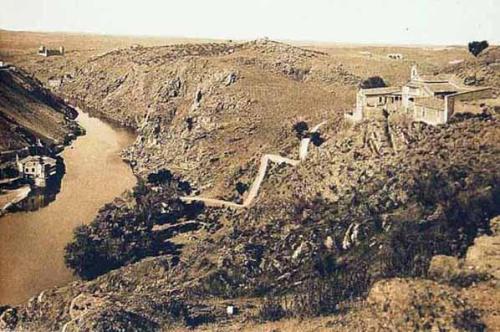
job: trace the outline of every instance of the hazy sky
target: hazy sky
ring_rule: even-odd
[[[469,40],[486,39],[497,45],[500,41],[500,0],[291,0],[141,0],[137,1],[121,0],[0,0],[0,28],[16,30],[65,31],[134,35],[152,35],[249,39],[267,36],[274,39],[313,40],[319,41],[348,42],[423,44],[463,44]]]

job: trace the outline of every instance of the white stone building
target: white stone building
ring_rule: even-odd
[[[360,89],[357,94],[356,108],[353,113],[346,116],[350,121],[361,121],[373,110],[383,110],[391,112],[401,112],[409,115],[416,121],[420,121],[432,125],[438,125],[447,123],[450,117],[457,111],[477,111],[478,106],[473,104],[473,100],[491,97],[491,89],[486,87],[472,87],[463,85],[452,75],[420,75],[416,66],[411,69],[410,81],[402,87],[393,87],[366,89]]]
[[[55,159],[45,156],[29,156],[20,160],[17,156],[16,158],[16,162],[18,170],[20,176],[26,179],[32,180],[35,186],[42,187],[46,187],[46,182],[51,176],[55,175],[57,171],[56,166],[57,163]]]

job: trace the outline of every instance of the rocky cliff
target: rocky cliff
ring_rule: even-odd
[[[0,69],[0,151],[15,150],[35,144],[39,140],[47,146],[53,146],[65,144],[80,130],[73,120],[78,116],[76,112],[68,106],[59,98],[44,88],[41,83],[22,70],[10,67]]]

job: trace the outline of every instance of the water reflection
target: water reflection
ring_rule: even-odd
[[[72,238],[75,227],[92,221],[101,207],[121,194],[124,190],[132,188],[136,182],[130,168],[120,157],[120,151],[131,144],[135,138],[130,132],[119,128],[115,128],[82,112],[77,120],[86,130],[86,135],[78,138],[59,155],[64,161],[65,171],[57,173],[60,178],[50,179],[57,181],[47,190],[35,191],[30,198],[20,206],[24,210],[13,213],[8,213],[0,218],[0,306],[6,304],[16,304],[27,300],[44,289],[65,284],[74,279],[72,272],[64,265],[64,247]]]
[[[56,167],[56,174],[47,179],[45,187],[40,187],[32,186],[31,191],[28,197],[18,203],[11,206],[8,210],[11,213],[26,211],[36,211],[47,206],[56,199],[57,194],[60,192],[62,180],[66,171],[62,157],[56,157],[57,162]]]

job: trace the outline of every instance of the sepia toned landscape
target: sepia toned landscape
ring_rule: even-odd
[[[500,46],[479,41],[461,45],[392,45],[272,40],[266,37],[248,40],[122,36],[89,34],[0,30],[0,331],[500,331]]]

